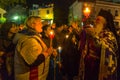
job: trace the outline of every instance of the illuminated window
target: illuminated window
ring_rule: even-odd
[[[48,15],[50,13],[48,9],[47,12]]]

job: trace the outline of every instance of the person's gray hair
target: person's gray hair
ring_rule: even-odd
[[[36,19],[42,19],[38,16],[30,16],[27,18],[25,24],[26,22],[26,27],[29,28],[29,27],[32,28],[32,24],[35,24]]]

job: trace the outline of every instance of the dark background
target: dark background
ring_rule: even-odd
[[[69,10],[69,6],[76,0],[26,0],[27,2],[28,7],[31,8],[32,6],[32,4],[37,4],[41,5],[50,3],[54,3],[54,21],[58,26],[64,24],[68,24],[68,18]]]

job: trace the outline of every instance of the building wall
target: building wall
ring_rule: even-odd
[[[53,4],[49,4],[48,6],[44,7],[39,7],[36,5],[38,7],[34,7],[36,6],[34,5],[32,10],[30,10],[29,15],[32,15],[42,17],[40,18],[44,21],[45,20],[49,22],[51,25],[53,23],[54,15],[53,8]]]
[[[69,14],[70,12],[69,17],[69,21],[78,20],[76,19],[81,19],[82,17],[82,3],[80,3],[77,1],[76,1],[70,6],[69,10]]]
[[[91,16],[96,17],[96,16],[100,10],[100,9],[104,8],[103,9],[110,10],[115,19],[115,22],[118,22],[119,23],[118,25],[120,26],[120,4],[117,4],[117,3],[112,3],[112,2],[99,1],[97,0],[96,2],[91,4]],[[80,2],[80,1],[78,2],[77,1],[75,3],[73,3],[70,8],[70,14],[73,14],[69,16],[72,16],[72,18],[74,18],[74,16],[76,16],[76,15],[80,15],[78,18],[82,18],[82,15],[83,13],[82,13],[82,7],[83,7],[83,4],[81,4],[86,2]],[[115,16],[116,11],[118,12],[118,16]],[[89,4],[90,2],[87,3]],[[80,4],[78,5],[78,4]],[[81,14],[81,15],[80,14]],[[81,17],[80,17],[81,16]]]
[[[32,15],[41,17],[43,19],[53,19],[54,17],[53,18],[54,15],[53,10],[53,6],[45,7],[34,7],[35,5],[32,7],[34,8],[30,10],[30,14],[28,15]]]
[[[97,1],[96,3],[95,10],[95,15],[97,15],[100,10],[101,9],[110,10],[110,11],[114,17],[115,18],[114,21],[119,23],[118,26],[120,26],[120,4],[108,2],[101,1]],[[118,14],[116,17],[115,14],[117,10]]]
[[[39,8],[38,10],[39,16],[43,19],[53,19],[53,8],[51,7],[49,8]]]
[[[114,16],[115,16],[115,12],[117,9],[119,17],[120,15],[120,4],[112,3],[110,2],[98,1],[97,0],[95,8],[96,14],[100,11],[99,10],[103,8],[103,9],[110,10],[113,15]]]

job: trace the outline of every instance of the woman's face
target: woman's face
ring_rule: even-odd
[[[34,24],[34,28],[37,32],[41,33],[43,31],[42,28],[43,25],[42,24],[41,19],[36,19],[35,23]]]
[[[8,38],[11,39],[14,34],[18,32],[18,29],[16,24],[12,24],[12,26],[9,31],[8,34]]]

